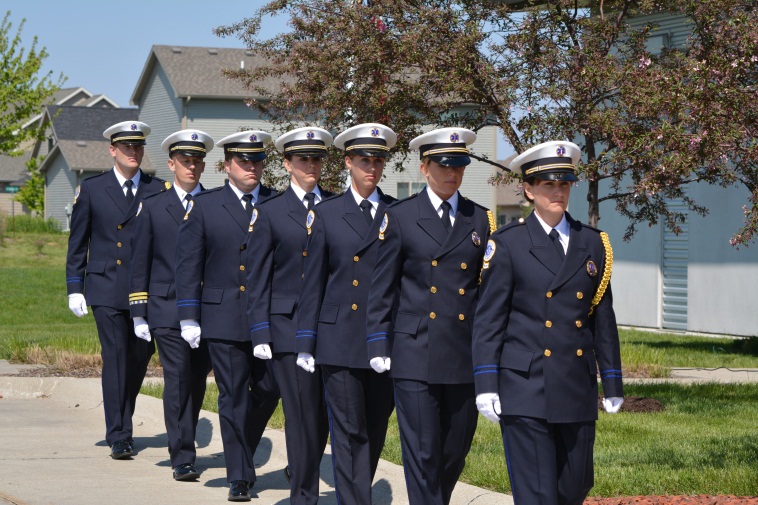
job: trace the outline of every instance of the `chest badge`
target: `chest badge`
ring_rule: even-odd
[[[185,216],[184,216],[183,220],[186,221],[188,220],[190,213],[192,210],[194,206],[194,200],[190,200],[188,203]]]
[[[143,202],[141,200],[140,202],[137,211],[134,217],[139,216],[139,215],[141,211],[143,206]]]
[[[310,235],[312,231],[312,226],[315,220],[315,212],[312,210],[310,210],[307,215],[306,224],[307,231],[308,235]]]
[[[595,264],[592,260],[589,260],[586,265],[586,269],[588,274],[592,277],[593,277],[597,276],[598,272],[597,266]]]
[[[481,239],[480,237],[476,231],[474,231],[471,236],[473,244],[477,247],[479,247],[481,244]]]
[[[252,232],[253,230],[253,226],[256,221],[258,217],[258,213],[257,208],[253,208],[253,213],[252,211],[251,219],[249,225],[248,232]]]
[[[379,231],[379,236],[378,238],[383,241],[385,237],[384,234],[386,232],[388,225],[388,217],[386,213],[385,212]]]

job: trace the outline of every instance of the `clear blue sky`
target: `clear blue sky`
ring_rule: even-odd
[[[104,94],[121,107],[131,107],[130,99],[153,45],[171,45],[217,47],[244,47],[237,38],[220,38],[212,33],[213,28],[232,24],[252,15],[258,8],[266,4],[266,0],[221,0],[217,1],[183,0],[132,0],[125,2],[110,0],[0,0],[0,17],[10,10],[13,36],[22,20],[27,19],[21,33],[25,48],[30,46],[35,35],[38,39],[38,48],[45,47],[49,55],[43,67],[44,72],[52,70],[56,78],[61,72],[68,78],[63,87],[84,87],[94,94]],[[276,19],[264,24],[261,34],[267,38],[287,29],[286,20]],[[512,150],[501,137],[498,142],[499,157],[507,156]]]

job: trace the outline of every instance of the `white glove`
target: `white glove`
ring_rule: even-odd
[[[606,412],[610,414],[615,414],[619,411],[624,401],[623,397],[609,397],[604,399],[603,397],[602,404]]]
[[[315,369],[315,361],[313,356],[309,353],[303,352],[299,352],[295,363],[304,370],[310,373],[314,373]]]
[[[391,359],[388,357],[375,357],[370,360],[370,365],[375,372],[380,373],[389,371],[391,366]]]
[[[501,405],[499,395],[496,393],[483,393],[476,396],[476,405],[479,412],[487,419],[492,422],[496,423],[500,423]]]
[[[254,347],[253,352],[254,356],[260,359],[267,360],[272,359],[272,352],[269,344],[259,344]]]
[[[82,293],[74,293],[68,295],[69,301],[69,308],[77,317],[81,317],[88,314],[88,311],[85,298]]]
[[[133,320],[135,335],[139,338],[149,342],[151,341],[151,336],[150,332],[149,327],[145,319],[141,317],[134,317]]]
[[[198,348],[201,336],[201,328],[199,324],[196,320],[181,320],[180,322],[182,338],[194,349]]]

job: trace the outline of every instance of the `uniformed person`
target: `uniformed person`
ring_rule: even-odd
[[[372,280],[367,311],[367,340],[372,367],[379,372],[389,370],[393,380],[397,414],[409,500],[411,504],[447,504],[464,465],[475,432],[477,417],[471,368],[471,327],[478,291],[479,275],[485,246],[494,217],[488,210],[465,198],[458,192],[466,167],[470,162],[468,147],[476,138],[474,132],[461,128],[442,128],[419,136],[411,141],[409,148],[420,151],[421,171],[427,180],[427,187],[422,191],[387,208],[379,232],[378,257]],[[397,314],[393,321],[396,288],[400,289]]]
[[[566,210],[580,148],[571,142],[552,141],[535,146],[513,159],[509,168],[522,173],[524,194],[535,206],[529,217],[507,225],[496,232],[488,243],[474,326],[473,354],[478,409],[486,418],[500,423],[515,505],[581,505],[593,485],[593,450],[597,412],[597,381],[598,363],[605,396],[603,404],[607,412],[616,413],[623,402],[623,392],[619,343],[610,287],[612,250],[606,234],[572,219]]]
[[[297,355],[295,309],[302,287],[309,215],[314,205],[331,194],[318,187],[323,158],[332,142],[332,136],[324,129],[313,127],[303,127],[285,133],[276,140],[275,146],[284,156],[284,166],[291,178],[289,187],[281,194],[265,202],[254,210],[248,242],[248,308],[249,331],[256,357],[272,360],[275,377],[281,392],[285,421],[285,432],[291,493],[290,502],[294,505],[315,504],[319,497],[319,468],[328,435],[327,419],[320,371],[315,368],[313,361]],[[305,370],[296,364],[298,360],[310,370]]]
[[[306,271],[297,312],[296,351],[304,353],[302,364],[314,361],[321,369],[329,415],[335,490],[338,502],[359,505],[371,505],[371,487],[385,439],[388,421],[394,406],[391,380],[388,375],[375,372],[369,365],[365,337],[366,307],[378,246],[378,230],[386,207],[395,200],[378,188],[390,149],[396,144],[397,135],[389,128],[380,124],[369,123],[355,126],[335,137],[334,145],[345,151],[345,163],[352,184],[344,194],[326,199],[316,207],[307,252]]]
[[[199,181],[205,167],[204,159],[213,147],[213,139],[206,133],[198,130],[188,129],[171,134],[164,140],[161,147],[169,156],[167,163],[170,171],[174,174],[173,188],[145,199],[138,208],[136,220],[136,235],[132,249],[130,273],[130,310],[136,336],[148,342],[155,337],[164,373],[163,405],[169,452],[174,480],[196,480],[199,474],[194,465],[196,456],[195,443],[196,428],[206,388],[206,378],[211,369],[208,349],[204,339],[195,350],[182,339],[176,305],[175,268],[178,231],[188,204],[203,188]]]
[[[106,439],[114,459],[126,459],[134,454],[132,417],[137,397],[154,349],[154,343],[135,338],[129,311],[129,261],[134,231],[134,218],[140,203],[145,197],[165,190],[164,182],[145,173],[140,169],[146,137],[151,133],[148,125],[138,121],[126,121],[114,125],[104,131],[103,136],[111,142],[110,153],[114,160],[114,167],[108,171],[83,181],[77,190],[72,214],[66,266],[66,279],[70,310],[79,318],[87,314],[87,304],[92,306],[101,346],[103,400],[106,424]]]
[[[228,500],[233,501],[250,501],[249,489],[256,479],[253,457],[260,436],[277,402],[278,392],[269,391],[274,401],[253,405],[256,400],[249,383],[257,384],[266,374],[266,363],[253,357],[245,312],[247,240],[253,208],[276,193],[260,183],[265,157],[265,144],[272,140],[267,132],[254,130],[235,133],[218,141],[215,146],[224,149],[224,167],[229,179],[225,185],[200,193],[189,203],[179,231],[176,255],[176,281],[177,305],[182,337],[195,349],[203,339],[207,343],[219,392],[219,414],[229,488]]]

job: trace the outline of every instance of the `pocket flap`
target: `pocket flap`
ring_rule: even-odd
[[[319,322],[328,323],[332,324],[336,323],[339,310],[339,306],[330,304],[323,304],[320,311],[319,318]]]
[[[106,261],[89,261],[86,267],[86,273],[96,273],[101,274],[105,272],[107,263]]]
[[[167,297],[172,285],[173,284],[167,283],[151,283],[149,287],[149,295],[154,296]]]
[[[223,289],[215,288],[204,288],[202,294],[202,303],[208,303],[217,304],[221,303],[223,296]]]
[[[394,327],[395,332],[411,334],[416,334],[420,325],[421,319],[419,315],[398,312],[395,322]]]
[[[271,301],[270,310],[270,314],[290,315],[293,313],[296,303],[296,299],[289,299],[273,298]]]
[[[500,364],[501,368],[509,369],[522,372],[528,372],[534,355],[532,351],[515,348],[504,348],[501,355]]]

